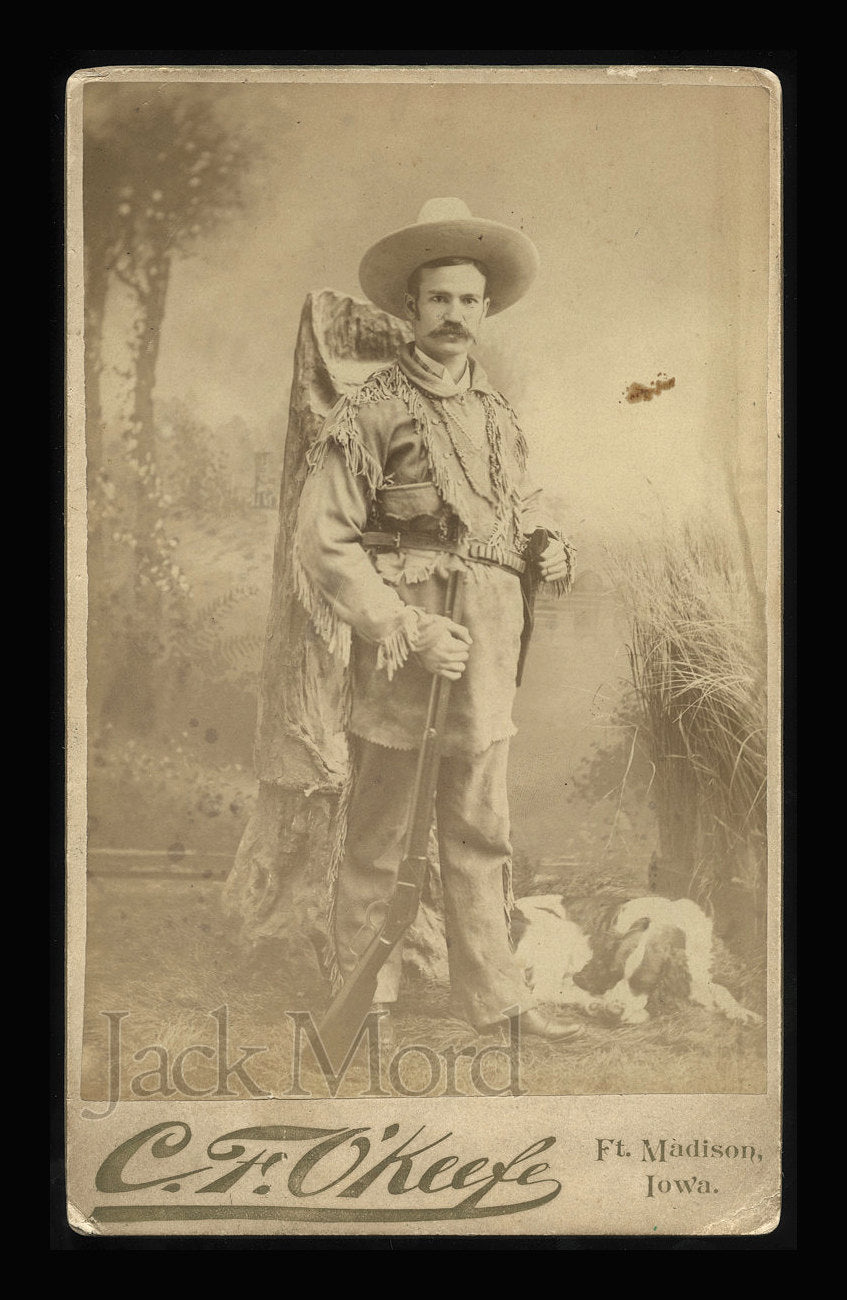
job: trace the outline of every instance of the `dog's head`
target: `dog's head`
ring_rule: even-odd
[[[641,918],[622,936],[614,932],[611,914],[593,937],[591,958],[585,967],[574,976],[574,983],[594,996],[601,996],[624,979],[627,963],[643,940],[649,924],[649,918]]]
[[[651,1016],[659,1014],[688,999],[692,987],[687,958],[685,933],[678,927],[653,923],[650,927],[642,959],[629,976],[630,987],[634,994],[648,994],[647,1008]]]
[[[576,984],[594,996],[601,997],[623,981],[627,982],[632,993],[636,995],[647,994],[651,1004],[686,998],[690,986],[685,959],[685,934],[677,927],[652,923],[649,917],[640,917],[621,935],[616,933],[613,923],[604,926],[595,937],[591,961],[573,978]]]

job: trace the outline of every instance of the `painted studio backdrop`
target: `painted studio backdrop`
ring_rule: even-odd
[[[99,1097],[109,1085],[104,1011],[125,1008],[127,1049],[214,1041],[212,1012],[226,1006],[232,1040],[285,1047],[285,1010],[326,1004],[321,948],[322,821],[332,820],[333,779],[311,784],[256,728],[275,708],[266,647],[269,613],[285,639],[273,552],[291,524],[295,464],[317,402],[314,358],[335,351],[341,383],[364,379],[401,324],[363,349],[351,322],[372,320],[356,278],[362,252],[384,233],[411,223],[427,198],[456,195],[476,214],[522,228],[540,249],[541,272],[528,296],[485,325],[478,356],[521,416],[534,471],[577,549],[577,584],[563,602],[541,598],[525,681],[518,692],[510,772],[516,892],[615,902],[646,892],[694,898],[715,922],[715,974],[747,1008],[764,1011],[767,682],[766,593],[767,458],[768,92],[755,86],[606,84],[232,84],[169,80],[86,84],[84,95],[85,384],[88,485],[88,912],[83,1096]],[[536,1093],[762,1091],[765,1034],[671,998],[641,1027],[595,1025],[568,1051],[544,1043],[526,1056],[524,1086]],[[413,944],[401,1031],[436,1038],[447,1031],[436,872]]]

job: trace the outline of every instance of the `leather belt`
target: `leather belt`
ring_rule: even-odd
[[[368,531],[361,536],[361,544],[365,547],[398,552],[405,549],[438,551],[458,556],[468,561],[490,564],[521,576],[526,570],[526,562],[518,552],[507,549],[497,548],[485,543],[471,540],[463,542],[451,542],[426,533],[399,531],[395,533]]]

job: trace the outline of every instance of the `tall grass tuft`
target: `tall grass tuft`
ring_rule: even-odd
[[[761,593],[751,589],[749,577],[731,538],[707,522],[633,546],[615,558],[616,580],[625,605],[630,631],[628,651],[640,729],[653,766],[653,787],[660,843],[659,872],[674,883],[677,891],[711,904],[718,915],[729,898],[745,896],[754,917],[761,916],[766,862],[766,633],[757,612],[761,607]]]

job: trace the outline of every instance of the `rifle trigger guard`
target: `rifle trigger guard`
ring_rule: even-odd
[[[365,914],[365,926],[375,931],[379,931],[383,926],[387,916],[389,905],[388,900],[378,899],[371,903],[368,907]]]
[[[361,957],[375,936],[379,935],[385,924],[390,904],[388,900],[378,899],[369,905],[365,913],[364,923],[359,931],[349,944],[349,949],[357,959]]]

